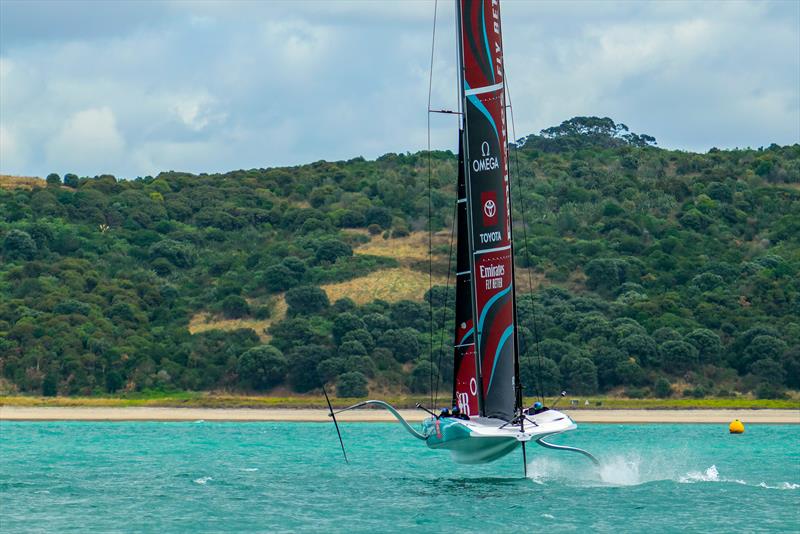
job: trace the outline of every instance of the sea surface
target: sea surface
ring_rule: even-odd
[[[584,424],[576,431],[551,441],[586,448],[603,462],[599,470],[581,455],[530,446],[528,479],[523,477],[522,453],[514,453],[492,464],[473,466],[454,465],[447,452],[430,451],[396,424],[342,423],[342,432],[350,463],[345,465],[333,425],[320,423],[22,422],[0,422],[0,532],[156,532],[478,532],[495,534],[505,532],[800,532],[800,425],[748,425],[745,435],[728,435],[726,425],[614,425]]]

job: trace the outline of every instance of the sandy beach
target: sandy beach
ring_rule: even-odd
[[[229,408],[105,407],[38,407],[0,406],[0,421],[201,421],[274,421],[323,422],[330,421],[326,411],[321,409]],[[688,410],[596,410],[581,409],[577,410],[563,410],[579,423],[727,423],[737,418],[746,423],[800,424],[800,410],[763,409],[759,410],[710,410],[706,409]],[[389,422],[394,420],[389,412],[377,409],[362,409],[340,414],[338,420],[354,422]],[[420,410],[400,410],[403,417],[412,422],[422,421],[428,414]]]

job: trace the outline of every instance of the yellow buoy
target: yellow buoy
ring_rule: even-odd
[[[729,426],[729,430],[731,434],[743,434],[745,429],[743,423],[739,419],[735,419],[735,420],[731,422]]]

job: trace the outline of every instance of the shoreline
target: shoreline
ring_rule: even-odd
[[[1,405],[0,410],[0,422],[15,421],[144,421],[176,422],[201,421],[235,422],[330,422],[326,409],[256,408],[189,408],[161,407],[30,407]],[[800,424],[800,410],[788,409],[608,409],[601,410],[582,409],[564,409],[563,411],[579,423],[630,424],[662,423],[679,424],[693,424],[728,423],[736,418],[747,424]],[[395,422],[390,412],[378,409],[361,409],[340,414],[337,419],[343,422]],[[420,422],[428,415],[422,410],[398,410],[410,422]]]

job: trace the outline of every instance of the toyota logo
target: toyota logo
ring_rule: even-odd
[[[489,218],[493,218],[495,216],[497,207],[494,201],[490,199],[485,202],[484,207],[484,211],[485,215]]]

